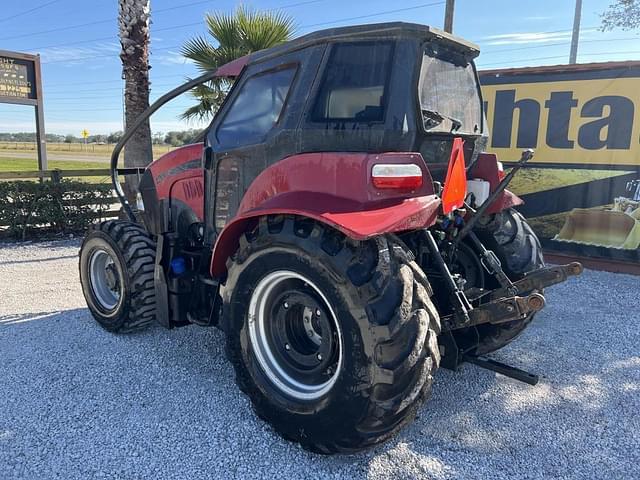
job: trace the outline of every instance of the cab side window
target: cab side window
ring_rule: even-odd
[[[338,44],[334,46],[324,72],[322,83],[313,109],[311,118],[313,122],[379,122],[384,120],[386,95],[391,67],[393,42],[360,42],[362,43]]]
[[[274,127],[281,115],[285,102],[296,72],[296,66],[289,67],[273,70],[258,74],[250,78],[245,82],[219,126],[216,133],[218,142],[225,147],[234,147],[254,144],[263,141],[267,133]]]

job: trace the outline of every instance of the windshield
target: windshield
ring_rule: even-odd
[[[431,47],[427,47],[423,56],[419,84],[419,99],[423,117],[424,129],[430,132],[443,132],[477,134],[481,134],[481,105],[474,70],[472,64],[456,56],[440,53]]]

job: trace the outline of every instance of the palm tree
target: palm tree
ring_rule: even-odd
[[[125,85],[124,95],[125,99],[125,127],[131,126],[139,115],[149,106],[149,39],[150,0],[119,0],[119,36],[122,47],[120,57],[122,62]],[[124,154],[124,167],[144,167],[152,161],[152,148],[150,127],[148,120],[145,125],[141,126],[127,144]],[[126,177],[125,188],[130,201],[137,190],[137,178],[134,174]]]
[[[214,70],[222,65],[247,54],[274,46],[290,39],[293,33],[294,23],[291,17],[281,12],[248,10],[240,5],[234,14],[209,13],[204,16],[209,35],[215,40],[216,47],[206,37],[198,36],[191,39],[184,46],[181,53],[196,64],[197,68],[203,73]],[[209,119],[218,109],[232,84],[227,80],[215,80],[192,89],[191,94],[199,102],[181,114],[181,118],[187,120],[197,119],[201,121]]]

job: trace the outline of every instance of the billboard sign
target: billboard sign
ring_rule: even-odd
[[[535,157],[516,178],[512,189],[526,201],[520,209],[527,216],[546,247],[586,255],[613,257],[640,262],[640,117],[635,113],[640,107],[640,62],[609,62],[601,63],[496,70],[479,72],[490,136],[487,150],[496,154],[506,165],[519,159],[523,148],[535,148]]]
[[[489,149],[505,160],[518,160],[522,148],[536,149],[535,164],[554,166],[570,166],[574,168],[611,167],[615,168],[640,167],[640,121],[636,121],[635,113],[640,107],[640,62],[609,63],[527,68],[480,72],[480,77],[488,122],[491,133]]]

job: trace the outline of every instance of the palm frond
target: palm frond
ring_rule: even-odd
[[[217,68],[221,65],[216,56],[216,49],[208,42],[206,38],[199,36],[197,36],[187,41],[181,49],[181,54],[185,57],[194,61],[198,69],[205,72],[213,70]]]
[[[237,10],[236,16],[239,28],[242,33],[243,43],[247,51],[250,52],[272,47],[289,39],[293,32],[293,19],[289,16],[281,12],[277,13],[271,12],[259,12],[241,7]]]
[[[197,36],[187,41],[181,49],[181,54],[194,62],[199,71],[205,72],[213,70],[244,55],[277,45],[290,39],[294,30],[293,17],[281,12],[251,10],[240,6],[234,13],[228,14],[216,12],[205,14],[205,22],[210,39],[202,36]],[[198,102],[183,112],[179,118],[189,121],[194,120],[205,121],[212,117],[221,105],[232,84],[228,81],[221,78],[193,88],[190,93]]]
[[[241,34],[237,22],[237,18],[232,14],[215,13],[213,14],[210,13],[205,16],[205,22],[206,22],[209,34],[218,42],[219,46],[223,45],[230,46],[238,46],[242,43]]]

